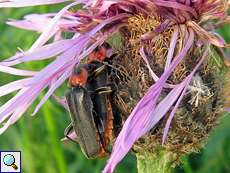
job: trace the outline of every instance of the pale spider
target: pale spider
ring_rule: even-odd
[[[189,90],[187,94],[189,93],[191,94],[191,98],[189,102],[188,103],[192,104],[190,105],[195,105],[195,107],[198,107],[201,102],[206,100],[207,99],[208,99],[213,96],[213,94],[210,90],[210,88],[206,86],[203,82],[202,78],[198,75],[196,75],[193,77],[192,84],[189,86],[188,90]]]

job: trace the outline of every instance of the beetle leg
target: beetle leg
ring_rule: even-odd
[[[103,65],[101,66],[95,70],[94,69],[93,75],[96,77],[103,72],[106,68],[106,67],[107,66]]]
[[[114,118],[113,115],[112,106],[110,100],[111,99],[108,99],[106,100],[107,104],[107,112],[108,110],[107,114],[106,125],[104,135],[104,141],[106,147],[110,142],[112,138],[113,132],[113,122]]]
[[[72,123],[70,123],[66,128],[64,131],[64,136],[67,136],[73,129]]]
[[[103,120],[100,118],[95,110],[93,110],[93,114],[95,118],[95,122],[97,126],[97,128],[99,132],[100,133],[104,132],[105,129],[104,128]]]
[[[114,105],[118,108],[120,112],[126,116],[130,113],[130,109],[129,108],[122,97],[120,95],[116,95],[115,97],[114,95]]]
[[[103,144],[101,142],[100,145],[100,149],[98,153],[97,152],[97,157],[102,158],[108,155],[109,152],[107,152]],[[98,140],[100,140],[100,138],[98,135]]]
[[[95,90],[99,95],[102,94],[108,93],[109,94],[113,92],[110,86],[104,86],[106,87],[102,87],[98,88]]]
[[[114,119],[113,115],[113,111],[111,103],[111,99],[109,95],[108,94],[110,94],[112,92],[111,87],[101,87],[95,90],[98,92],[98,96],[99,95],[107,94],[105,95],[106,100],[105,98],[106,103],[105,101],[107,108],[107,113],[106,118],[105,129],[103,135],[103,142],[106,150],[106,147],[110,142],[112,138],[113,134],[113,123]]]
[[[122,126],[122,114],[118,108],[117,107],[115,103],[114,102],[113,100],[111,103],[112,104],[113,118],[113,130],[114,128],[113,132],[115,137],[117,137],[121,130]]]
[[[73,129],[74,131],[72,124],[70,123],[66,128],[64,132],[64,136],[71,141],[75,143],[79,143],[78,142],[70,137],[69,138],[69,134],[70,134]]]

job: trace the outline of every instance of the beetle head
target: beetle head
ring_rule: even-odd
[[[76,87],[77,86],[81,86],[81,87],[85,86],[86,83],[88,78],[88,72],[86,66],[82,65],[77,65],[79,66],[76,66],[73,72],[73,73],[69,79],[69,82],[70,86]]]
[[[88,59],[88,63],[90,63],[94,61],[98,61],[101,62],[105,60],[105,58],[109,57],[109,54],[112,54],[108,52],[111,52],[111,46],[107,43],[103,43],[102,45],[97,47],[89,56]]]

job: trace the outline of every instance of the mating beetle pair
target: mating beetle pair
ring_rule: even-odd
[[[113,103],[112,98],[113,91],[112,86],[109,79],[110,71],[109,67],[103,63],[109,59],[106,55],[109,45],[105,44],[100,46],[90,54],[88,59],[88,63],[84,65],[80,65],[76,66],[72,75],[69,80],[69,84],[71,87],[66,94],[66,98],[68,105],[71,119],[71,123],[65,131],[65,136],[71,140],[68,135],[73,129],[76,134],[76,141],[80,146],[83,152],[87,158],[93,158],[106,156],[108,152],[108,146],[112,138],[113,134],[113,128],[114,118],[116,119],[115,122],[121,123],[120,114],[117,108]]]

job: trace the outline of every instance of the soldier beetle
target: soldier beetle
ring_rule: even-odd
[[[116,118],[115,122],[122,122],[119,120],[120,116],[118,109],[114,105],[111,98],[111,95],[113,91],[111,85],[109,81],[109,68],[101,62],[106,61],[106,50],[108,47],[108,45],[102,45],[90,54],[87,64],[78,66],[74,70],[74,71],[69,80],[70,90],[66,93],[66,98],[69,108],[71,120],[71,124],[67,128],[65,132],[65,136],[71,140],[68,135],[73,129],[77,136],[76,141],[80,146],[83,152],[87,158],[94,158],[106,156],[109,153],[108,148],[113,135],[114,115],[117,119]]]

